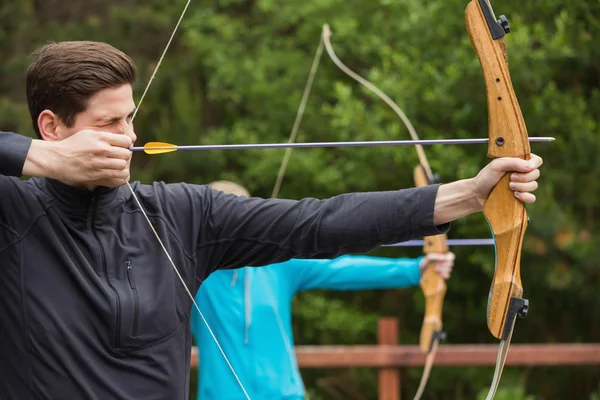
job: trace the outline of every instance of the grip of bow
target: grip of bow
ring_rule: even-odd
[[[530,148],[526,126],[511,81],[508,65],[506,43],[504,37],[510,30],[506,17],[502,16],[497,20],[490,5],[487,0],[471,0],[465,11],[466,25],[473,46],[481,64],[485,81],[488,107],[488,132],[489,138],[488,157],[518,157],[529,160]],[[517,307],[517,315],[526,313],[526,301],[522,300],[523,290],[520,273],[520,263],[522,243],[528,223],[528,219],[524,204],[515,197],[509,187],[510,173],[507,173],[494,188],[484,206],[484,214],[495,237],[496,264],[488,301],[487,320],[489,330],[497,338],[504,339],[507,331],[514,321],[515,304],[521,303],[522,307]]]
[[[430,351],[435,339],[444,340],[445,334],[442,330],[442,311],[444,299],[447,288],[445,280],[435,271],[434,264],[430,263],[425,267],[421,278],[420,283],[425,299],[425,313],[420,335],[420,347],[423,352],[427,353]],[[440,235],[430,236],[424,238],[424,253],[448,253],[447,237],[444,233]],[[414,171],[414,178],[416,187],[426,186],[435,182],[429,182],[424,168],[419,164]]]

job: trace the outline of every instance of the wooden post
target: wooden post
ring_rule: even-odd
[[[378,400],[400,400],[400,376],[397,368],[381,368],[379,371]],[[378,344],[381,346],[396,346],[398,343],[398,318],[381,318],[378,322]]]

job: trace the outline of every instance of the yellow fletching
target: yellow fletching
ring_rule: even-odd
[[[147,154],[162,154],[177,151],[177,146],[172,144],[161,142],[149,142],[144,145],[144,152]]]

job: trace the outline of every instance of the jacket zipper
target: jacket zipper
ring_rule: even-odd
[[[139,301],[138,293],[133,276],[132,268],[132,264],[130,260],[127,260],[126,263],[128,280],[134,296],[134,312],[133,321],[132,336],[136,337],[138,334],[138,323]]]
[[[116,300],[116,319],[115,336],[114,345],[117,350],[120,346],[121,324],[121,303],[119,295],[116,289],[109,280],[108,271],[106,263],[106,259],[104,249],[98,237],[95,229],[93,225],[93,221],[95,214],[95,196],[91,196],[91,209],[89,221],[89,226],[92,232],[94,237],[97,242],[100,249],[103,269],[105,278],[108,285],[113,292],[115,296]]]

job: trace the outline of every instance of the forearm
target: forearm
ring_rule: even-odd
[[[31,145],[32,139],[27,137],[12,133],[6,132],[0,132],[0,175],[19,177],[24,174],[27,174],[25,170],[25,165],[27,165],[27,160]]]
[[[292,281],[296,283],[298,290],[320,289],[339,290],[362,290],[400,288],[414,286],[419,284],[421,276],[419,265],[421,258],[391,258],[367,256],[355,256],[347,255],[331,260],[299,260],[295,259],[279,265],[289,273]]]
[[[475,185],[474,179],[466,179],[450,183],[441,185],[438,190],[435,202],[434,223],[439,225],[448,223],[465,216],[482,211],[476,199],[474,187]]]
[[[218,235],[210,237],[200,237],[198,250],[210,250],[212,257],[206,263],[217,268],[238,268],[244,266],[265,265],[284,261],[293,258],[332,258],[343,254],[367,252],[381,245],[444,233],[449,226],[435,226],[434,221],[434,207],[438,185],[397,191],[346,194],[326,200],[304,199],[300,201],[248,199],[220,194],[214,197],[211,207],[210,224]],[[204,230],[200,234],[211,232]]]

